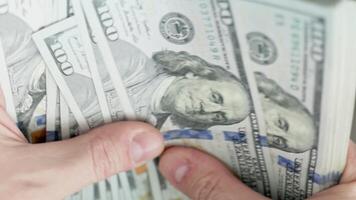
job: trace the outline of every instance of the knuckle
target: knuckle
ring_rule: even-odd
[[[96,177],[96,181],[102,180],[116,173],[117,173],[118,169],[120,169],[120,154],[118,153],[116,145],[109,139],[111,138],[104,138],[103,136],[99,135],[97,136],[92,138],[90,142],[89,143],[89,153],[91,158],[92,168],[94,173]]]
[[[195,188],[195,192],[193,198],[195,200],[213,200],[220,199],[219,196],[221,196],[221,188],[219,188],[221,183],[221,179],[212,172],[202,177],[201,177],[194,182],[192,188]]]

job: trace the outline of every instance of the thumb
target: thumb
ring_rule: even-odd
[[[197,150],[181,147],[175,147],[169,149],[165,152],[160,160],[159,168],[162,174],[167,178],[170,183],[184,193],[193,200],[211,200],[222,199],[227,200],[231,199],[248,200],[253,199],[258,200],[262,200],[266,199],[246,186],[237,179],[224,165],[214,158]]]
[[[89,133],[70,140],[52,143],[35,145],[31,145],[25,150],[32,155],[30,163],[26,169],[30,171],[31,176],[42,179],[43,186],[49,186],[48,190],[55,196],[62,197],[71,194],[92,183],[106,178],[123,171],[126,171],[159,155],[163,150],[163,140],[161,134],[154,128],[144,123],[125,122],[107,125],[93,130]]]

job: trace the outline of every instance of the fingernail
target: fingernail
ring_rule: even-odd
[[[186,164],[184,164],[176,168],[175,174],[175,178],[176,182],[180,183],[186,175],[187,174],[189,170],[189,166]]]
[[[156,137],[151,134],[146,133],[142,133],[134,137],[131,143],[131,157],[134,163],[137,164],[141,163],[150,159],[152,159],[158,155],[160,153],[160,149],[162,149],[162,142],[159,137]]]

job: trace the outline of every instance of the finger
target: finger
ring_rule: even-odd
[[[341,184],[330,188],[314,195],[310,198],[307,200],[355,200],[356,198],[356,183],[348,183],[346,184]]]
[[[27,143],[27,141],[25,137],[18,128],[14,122],[10,117],[4,107],[0,106],[0,124],[2,128],[0,132],[0,135],[3,136],[8,139],[12,139],[22,143]],[[7,130],[4,130],[5,129]]]
[[[231,199],[248,200],[252,199],[257,200],[265,198],[253,191],[238,180],[224,165],[214,158],[197,150],[181,147],[174,147],[167,150],[163,155],[160,160],[159,168],[162,174],[167,178],[170,183],[184,193],[193,200],[211,200],[222,199],[227,200]]]
[[[85,135],[69,140],[61,142],[33,145],[27,151],[34,155],[30,158],[31,164],[26,165],[32,168],[30,176],[34,178],[43,177],[45,182],[51,183],[48,189],[59,197],[63,197],[79,190],[85,186],[111,176],[119,172],[126,171],[138,165],[159,155],[163,150],[163,140],[161,134],[155,129],[147,124],[141,123],[126,122],[112,124],[96,129]]]
[[[341,181],[341,183],[349,183],[355,181],[356,181],[356,144],[350,140],[348,152],[348,156],[345,170],[344,171]]]
[[[15,123],[8,114],[6,110],[5,98],[3,93],[1,85],[0,86],[0,124],[10,130],[11,134],[6,136],[15,137],[15,139],[25,142],[27,142],[26,138],[24,136],[18,128]]]

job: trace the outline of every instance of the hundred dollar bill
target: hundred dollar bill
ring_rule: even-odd
[[[47,68],[46,73],[46,91],[47,91],[46,95],[47,99],[46,118],[46,142],[55,141],[61,140],[60,135],[61,135],[60,130],[60,94],[56,85],[52,77]]]
[[[62,140],[61,133],[61,123],[60,119],[61,113],[60,101],[61,97],[59,90],[48,68],[46,70],[46,81],[47,101],[46,124],[46,133],[47,131],[46,141],[53,141]],[[51,22],[55,22],[59,19],[65,19],[71,15],[71,11],[69,3],[70,3],[70,0],[66,1],[58,0],[54,0],[52,5],[55,9],[53,14],[52,12],[52,17]],[[53,9],[47,9],[46,11],[51,13]],[[67,123],[66,126],[70,126]],[[49,2],[51,1],[46,1]]]
[[[57,22],[66,18],[72,15],[72,12],[70,4],[70,0],[54,0],[50,1],[46,1],[48,5],[48,7],[52,6],[52,9],[48,9],[45,11],[49,12],[48,15],[52,16],[51,23]]]
[[[108,74],[109,78],[103,83],[107,85],[113,86],[116,92],[116,93],[120,95],[120,103],[122,104],[122,108],[125,114],[126,119],[138,119],[129,99],[130,98],[123,83],[123,82],[122,78],[118,72],[114,61],[112,60],[107,60],[105,56],[103,54],[103,61],[105,65],[105,69],[104,71],[106,77]],[[94,29],[96,28],[95,25],[90,22],[89,18],[86,19],[89,25],[89,29],[94,37],[96,41],[98,37],[102,36],[96,33]],[[108,49],[109,47],[103,43],[97,43],[99,49],[103,49],[104,48]],[[87,16],[94,13],[86,13]],[[101,51],[101,54],[106,53],[106,52]],[[80,0],[76,1],[79,5]],[[82,4],[85,5],[87,4]]]
[[[70,112],[66,102],[65,102],[64,98],[62,94],[60,94],[59,104],[60,108],[60,124],[61,140],[69,139],[71,138],[70,129],[70,125],[71,127],[69,112]],[[76,121],[75,122],[76,124]]]
[[[123,189],[121,185],[120,184],[120,176],[116,175],[112,177],[103,181],[99,182],[97,185],[98,188],[96,192],[97,199],[104,200],[108,200],[125,199],[124,192],[130,193],[129,192],[131,191],[123,191]],[[134,199],[138,199],[140,198],[136,198]]]
[[[220,158],[232,168],[246,184],[267,196],[271,196],[270,182],[267,168],[269,160],[269,149],[265,147],[260,139],[266,137],[260,130],[256,110],[258,93],[251,73],[242,60],[235,20],[232,16],[230,1],[187,1],[138,1],[82,0],[82,4],[91,27],[104,58],[113,72],[119,73],[127,91],[137,116],[150,122],[163,131],[167,144],[174,144],[192,146],[205,150]],[[163,186],[159,182],[151,185]],[[167,199],[162,194],[161,199]],[[165,188],[161,188],[163,194]]]
[[[95,189],[93,185],[89,185],[91,186],[88,186],[81,191],[81,198],[79,199],[84,200],[95,200]]]
[[[95,41],[95,37],[92,33],[90,28],[88,25],[79,0],[73,0],[72,3],[73,9],[76,14],[76,19],[71,22],[67,23],[67,25],[76,28],[80,33],[81,40],[86,51],[89,65],[91,73],[93,77],[95,88],[98,94],[99,102],[101,105],[101,112],[102,112],[106,123],[114,121],[123,120],[125,117],[125,110],[121,104],[122,98],[125,98],[124,95],[117,93],[113,85],[113,82],[108,72],[105,68],[105,64]]]
[[[60,108],[60,130],[61,134],[60,136],[61,140],[63,140],[73,138],[77,136],[81,133],[79,125],[73,114],[67,104],[62,94],[60,94],[60,104],[59,102]]]
[[[33,37],[41,54],[45,60],[51,72],[67,103],[74,115],[80,127],[83,132],[89,129],[100,125],[104,123],[104,119],[101,110],[97,93],[94,86],[92,75],[89,69],[85,51],[80,38],[80,33],[76,27],[69,27],[66,29],[61,27],[67,25],[67,20],[74,20],[74,18],[70,18],[49,27],[34,34]],[[87,88],[85,93],[81,92],[83,88]],[[90,104],[88,101],[90,98]]]
[[[108,197],[106,198],[114,200],[117,199],[124,199],[125,197],[125,193],[124,193],[122,185],[121,186],[120,176],[116,175],[114,175],[108,179],[106,183],[108,188],[110,188],[111,193],[107,194]]]
[[[69,17],[74,15],[74,11],[73,7],[72,0],[67,0],[67,9],[68,13],[67,11],[68,17]]]
[[[133,199],[149,200],[154,199],[153,191],[150,189],[152,188],[151,183],[150,177],[148,171],[148,165],[145,164],[127,173],[130,185],[131,193]]]
[[[44,127],[45,123],[45,110],[41,109],[40,113],[36,113],[37,107],[43,104],[45,97],[45,76],[44,71],[45,67],[35,46],[31,39],[33,30],[31,28],[28,24],[15,15],[7,13],[5,14],[0,14],[0,34],[2,39],[6,65],[7,69],[1,70],[8,73],[2,75],[7,76],[4,80],[11,91],[12,92],[5,91],[5,96],[13,96],[5,98],[13,100],[14,109],[9,110],[20,128],[31,141],[28,129],[29,129],[31,121],[36,123],[34,126],[38,126],[37,130],[41,131]],[[16,114],[12,113],[15,109]]]
[[[351,41],[355,39],[354,35],[356,34],[356,26],[355,21],[351,20],[355,18],[356,14],[354,11],[356,8],[355,1],[344,1],[340,3],[336,12],[340,17],[334,21],[334,25],[341,25],[339,26],[334,26],[332,30],[342,30],[342,36],[334,37],[334,44],[338,45],[340,48],[334,50],[333,54],[336,58],[340,58],[341,55],[344,55],[343,59],[338,59],[339,64],[334,65],[334,69],[340,72],[341,76],[337,76],[337,78],[340,82],[338,88],[336,89],[337,93],[336,95],[332,94],[330,98],[338,97],[335,119],[343,119],[341,120],[334,120],[337,122],[333,132],[334,140],[333,138],[334,149],[338,149],[339,154],[333,154],[334,159],[333,160],[331,169],[344,170],[347,163],[348,146],[350,135],[350,131],[352,135],[352,125],[353,115],[352,111],[354,110],[356,80],[355,82],[356,70],[355,66],[356,58],[353,53],[356,52],[356,46]],[[339,134],[334,133],[342,133],[339,138]],[[344,66],[341,68],[338,66]]]
[[[271,152],[274,177],[276,175],[277,199],[303,199],[313,194],[313,187],[318,175],[316,171],[318,155],[318,142],[323,136],[324,146],[331,143],[326,141],[331,139],[330,135],[319,132],[322,102],[323,83],[325,66],[325,55],[327,32],[327,19],[314,13],[301,13],[296,10],[287,10],[282,7],[278,7],[257,2],[242,2],[238,5],[241,10],[236,15],[240,21],[248,19],[250,23],[241,25],[239,32],[244,37],[243,46],[249,50],[249,56],[245,56],[245,62],[254,69],[256,80],[260,94],[260,99],[266,124],[266,132],[270,146],[274,148]],[[257,14],[259,9],[264,11],[263,16]],[[267,20],[263,24],[257,22],[262,19]],[[252,16],[251,9],[256,12]],[[323,164],[328,167],[328,162]]]
[[[333,72],[339,72],[337,73],[333,73],[333,80],[338,80],[337,88],[335,90],[336,92],[328,95],[328,97],[323,97],[324,105],[327,104],[327,100],[337,97],[337,105],[334,110],[336,114],[331,114],[334,118],[325,123],[335,123],[334,129],[320,129],[318,133],[323,133],[324,130],[328,130],[333,137],[331,140],[333,145],[332,153],[333,159],[329,159],[331,163],[330,170],[325,173],[321,172],[317,169],[318,174],[322,174],[319,180],[324,180],[321,182],[332,183],[330,184],[325,184],[327,187],[335,185],[340,179],[340,174],[345,168],[347,160],[350,133],[352,129],[352,123],[353,115],[352,111],[354,107],[356,81],[354,81],[356,76],[356,70],[355,66],[356,59],[353,52],[356,52],[356,45],[351,45],[356,31],[355,21],[350,20],[356,17],[354,10],[356,9],[355,2],[349,1],[344,1],[342,2],[338,2],[334,13],[337,17],[333,21],[333,25],[331,29],[334,30],[333,35],[333,47],[327,50],[332,55],[337,62],[333,64]],[[324,86],[326,88],[332,87],[333,83],[329,82],[329,77],[327,76],[323,79],[328,81]],[[315,184],[315,191],[325,187]],[[318,161],[317,165],[319,169],[323,164]],[[323,141],[319,139],[318,144],[322,144]],[[321,145],[324,149],[328,147],[324,145]],[[318,160],[322,160],[323,158],[318,157]],[[335,49],[334,46],[340,47]],[[325,71],[329,71],[328,67]],[[337,154],[333,150],[337,150]],[[343,119],[341,120],[334,120],[336,119]],[[335,34],[336,31],[339,34]],[[338,58],[343,57],[343,59]]]
[[[147,166],[146,165],[139,167],[134,170],[127,173],[128,178],[130,185],[129,191],[124,191],[130,193],[132,199],[149,200],[154,199],[152,196],[149,178],[147,171]],[[96,187],[97,187],[96,191],[97,199],[103,200],[107,200],[126,199],[123,195],[122,187],[119,185],[120,181],[119,176],[114,176],[109,179],[99,182]]]
[[[73,200],[82,200],[83,199],[82,194],[81,192],[76,192],[78,193],[73,194],[70,199]]]
[[[16,121],[17,120],[15,106],[14,107],[14,102],[11,90],[10,79],[9,81],[9,76],[7,76],[8,72],[7,64],[5,55],[5,51],[3,49],[2,40],[0,37],[0,59],[1,81],[0,83],[2,91],[3,91],[6,104],[6,109],[9,114],[14,121]]]
[[[271,149],[272,167],[272,175],[275,179],[273,185],[276,189],[274,199],[304,199],[321,190],[337,183],[341,176],[345,162],[345,154],[334,153],[347,145],[348,135],[336,134],[334,127],[338,118],[328,121],[327,115],[334,117],[333,104],[338,101],[333,90],[338,87],[342,90],[345,86],[338,85],[339,80],[345,67],[345,62],[332,66],[335,51],[344,51],[337,46],[342,45],[340,40],[335,46],[332,42],[337,30],[339,37],[345,37],[343,30],[338,28],[338,15],[330,11],[330,8],[319,5],[274,0],[275,1],[232,1],[232,7],[237,9],[234,16],[238,25],[238,34],[241,41],[242,54],[246,65],[253,69],[259,92],[259,99],[262,109],[262,115],[257,116],[265,121],[266,140]],[[334,166],[338,154],[343,158],[342,165]],[[354,93],[354,84],[346,86]],[[347,73],[354,74],[354,70],[349,69]],[[335,1],[333,9],[337,6]],[[337,148],[338,144],[342,145]]]
[[[100,184],[96,183],[94,185],[94,200],[100,200],[101,199],[99,185]]]
[[[7,101],[9,105],[13,107],[8,110],[20,128],[30,141],[45,141],[46,107],[46,94],[45,89],[46,85],[45,76],[45,65],[31,38],[33,32],[57,20],[52,15],[50,11],[42,12],[55,8],[47,1],[21,1],[17,0],[11,1],[4,0],[0,2],[0,34],[3,41],[3,45],[7,69],[3,69],[2,76],[8,76],[2,79],[7,88],[5,92],[6,99],[11,101]]]
[[[98,183],[97,184],[97,188],[94,193],[98,193],[93,196],[96,196],[97,199],[104,200],[108,200],[123,199],[125,198],[124,193],[123,189],[119,183],[120,183],[120,177],[116,175],[114,176]],[[126,191],[129,192],[131,191]]]
[[[111,192],[111,188],[107,186],[110,186],[108,185],[107,184],[105,179],[104,181],[99,181],[101,182],[97,183],[98,185],[98,191],[100,196],[101,197],[97,199],[104,200],[110,200],[110,196],[108,194],[112,193]]]
[[[80,128],[80,132],[96,127],[104,123],[109,123],[115,120],[122,120],[124,117],[123,109],[120,102],[119,96],[111,86],[109,77],[107,73],[99,68],[103,63],[99,57],[100,52],[94,54],[88,32],[81,32],[80,26],[86,27],[85,21],[79,26],[75,17],[72,17],[49,27],[35,34],[34,38],[52,73],[55,74],[56,82],[60,89],[66,101],[77,121]],[[128,181],[124,174],[120,174],[125,191],[129,194]],[[65,56],[66,60],[62,60]],[[84,94],[82,91],[86,91]]]
[[[54,10],[53,3],[52,1],[42,0],[25,0],[27,1],[19,0],[1,0],[0,3],[0,12],[1,14],[10,13],[17,16],[19,18],[20,18],[27,23],[34,30],[38,30],[43,27],[51,23],[53,23],[53,21],[51,21],[52,17],[51,15],[47,15],[51,12],[48,10]]]
[[[73,0],[72,3],[74,12],[76,13],[76,20],[81,32],[81,36],[82,40],[86,46],[86,51],[90,56],[87,57],[96,58],[96,61],[88,61],[92,63],[98,62],[95,64],[91,65],[91,71],[95,80],[94,83],[97,90],[101,97],[100,101],[104,102],[104,105],[101,110],[106,118],[111,118],[109,122],[113,121],[117,121],[121,119],[128,118],[132,117],[131,108],[125,110],[125,106],[121,106],[121,104],[127,102],[127,100],[121,100],[128,95],[122,93],[118,93],[113,84],[116,81],[112,81],[107,69],[106,69],[104,65],[103,59],[95,41],[95,35],[92,31],[90,26],[87,24],[87,20],[84,13],[83,13],[81,4],[79,0]],[[141,180],[133,184],[133,181],[129,181],[124,174],[119,174],[123,186],[124,187],[120,189],[125,191],[126,199],[130,197],[136,199],[136,197],[146,199],[147,193],[145,189],[150,187],[145,187],[145,183]],[[137,192],[133,192],[132,188],[128,188],[129,186],[129,182],[137,188],[141,189]],[[146,177],[149,181],[147,171],[145,171],[140,173],[140,176],[134,176],[137,177]],[[130,172],[129,171],[128,175],[136,173]]]

